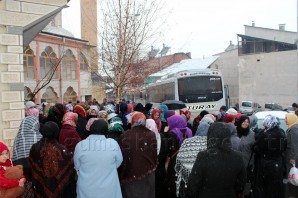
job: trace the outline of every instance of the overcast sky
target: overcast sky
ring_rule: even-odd
[[[210,0],[206,1],[200,0],[162,0],[166,2],[167,17],[166,27],[163,35],[160,39],[160,43],[155,43],[155,47],[162,49],[162,42],[171,47],[169,53],[184,52],[191,52],[193,58],[199,58],[211,56],[224,51],[231,41],[237,45],[237,33],[244,34],[244,25],[251,25],[254,20],[255,26],[267,28],[278,29],[278,24],[285,24],[285,29],[289,31],[297,31],[297,1],[295,0],[216,0]],[[80,38],[80,0],[71,0],[68,5],[71,6],[63,10],[63,27],[73,33],[75,37]]]

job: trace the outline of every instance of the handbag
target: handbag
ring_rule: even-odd
[[[291,164],[294,166],[290,169],[288,176],[288,182],[295,186],[298,186],[298,170],[295,166],[295,163]]]
[[[252,188],[253,174],[253,167],[254,166],[250,165],[251,158],[252,160],[253,152],[251,152],[250,158],[248,162],[246,170],[247,170],[247,179],[242,193],[240,194],[247,196],[245,197],[249,197],[250,196],[252,192]]]

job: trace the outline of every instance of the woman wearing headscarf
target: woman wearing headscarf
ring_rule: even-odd
[[[78,120],[78,114],[72,112],[68,112],[64,115],[62,123],[62,127],[59,134],[59,143],[65,146],[70,154],[73,156],[74,150],[77,143],[81,141],[81,139],[77,131],[76,132],[76,128]]]
[[[94,105],[91,105],[88,111],[88,114],[86,119],[87,121],[91,118],[96,118],[98,115],[99,111],[98,106]]]
[[[75,172],[73,162],[70,155],[64,146],[58,143],[57,138],[59,134],[59,126],[54,122],[50,121],[45,123],[43,128],[41,129],[42,139],[36,143],[32,145],[30,152],[29,159],[30,167],[32,174],[32,183],[34,191],[36,197],[42,197],[46,198],[55,197],[72,197],[76,195],[71,193],[71,192],[75,193],[75,189],[71,190],[69,186],[74,177]]]
[[[112,138],[118,142],[119,144],[119,139],[120,137],[124,132],[122,120],[118,117],[116,116],[108,120],[109,127],[108,131],[109,131],[107,135],[108,138]]]
[[[167,143],[168,147],[167,158],[168,156],[167,162],[167,166],[166,164],[167,170],[168,186],[169,192],[168,192],[170,197],[175,197],[176,195],[176,173],[175,171],[176,159],[179,149],[184,140],[188,138],[192,137],[192,131],[187,126],[186,118],[185,120],[181,115],[173,115],[167,119],[168,124],[169,128]]]
[[[165,166],[166,156],[165,143],[163,138],[160,138],[164,136],[158,131],[155,121],[152,119],[147,119],[146,122],[146,127],[150,130],[155,133],[157,142],[157,146],[158,164],[155,173],[155,197],[157,198],[161,197],[161,198],[166,196],[166,192],[165,179],[166,173]]]
[[[143,113],[139,112],[134,112],[131,120],[132,128],[128,130],[122,135],[120,137],[120,146],[123,153],[123,162],[120,168],[120,177],[122,185],[122,192],[124,198],[150,198],[155,197],[155,172],[157,165],[157,143],[155,134],[151,131],[145,127],[146,123],[146,117]]]
[[[60,130],[62,126],[62,121],[63,117],[66,112],[66,108],[65,105],[64,105],[60,103],[56,103],[55,105],[50,107],[49,110],[47,118],[46,117],[45,122],[48,121],[52,121],[56,122],[56,123],[59,127]]]
[[[203,120],[202,118],[195,134],[195,136],[207,136],[207,134],[209,127],[213,122],[214,124],[214,120],[212,118],[205,116],[204,115]]]
[[[190,123],[191,113],[191,111],[187,109],[188,110],[182,111],[184,110],[179,110],[180,115],[185,116],[185,118],[187,122],[187,127],[191,129],[192,131],[192,123]]]
[[[25,110],[25,116],[33,116],[39,118],[39,110],[37,108],[33,107],[26,109]]]
[[[229,129],[231,133],[231,147],[233,150],[237,150],[239,149],[239,145],[240,139],[237,134],[237,129],[235,125],[235,116],[231,114],[226,114],[223,119],[223,122],[226,123],[229,128]]]
[[[257,123],[258,119],[255,115],[250,115],[252,116],[247,116],[249,117],[250,125],[250,129],[256,134],[257,134],[259,130],[258,125]]]
[[[104,119],[107,123],[108,121],[108,114],[105,110],[101,110],[100,112],[99,110],[98,117],[99,118]]]
[[[255,181],[254,198],[280,198],[284,197],[283,178],[286,172],[285,173],[284,153],[286,149],[287,139],[286,141],[285,132],[279,126],[280,122],[278,117],[271,115],[267,115],[263,121],[263,125],[264,129],[256,137],[256,142],[254,147],[255,157]]]
[[[151,120],[152,118],[155,122],[159,133],[160,131],[161,133],[162,122],[161,124],[160,114],[160,110],[158,108],[154,108],[152,111],[151,116]]]
[[[41,133],[39,131],[39,127],[40,127],[39,123],[38,118],[31,116],[26,116],[22,121],[19,128],[18,132],[14,141],[13,150],[12,161],[14,166],[17,165],[22,165],[27,182],[25,184],[25,190],[24,194],[29,197],[32,196],[32,191],[30,190],[31,186],[31,174],[29,164],[29,156],[30,150],[33,144],[39,141],[42,137]]]
[[[150,115],[153,104],[149,103],[146,103],[144,109],[145,107],[145,110],[146,114],[145,114],[147,119],[151,117],[151,115]]]
[[[75,168],[78,174],[77,189],[77,198],[108,198],[120,198],[122,197],[119,179],[118,177],[117,168],[120,166],[123,159],[121,151],[119,146],[117,142],[110,138],[105,138],[108,133],[108,126],[107,122],[102,119],[99,119],[94,121],[90,128],[90,135],[84,140],[83,140],[77,144],[75,149],[74,160]]]
[[[238,123],[237,130],[237,134],[240,139],[238,146],[238,151],[240,151],[243,157],[245,166],[247,166],[251,155],[252,153],[253,146],[255,142],[255,133],[251,130],[250,129],[250,121],[248,116],[244,115],[243,115],[239,118]],[[253,164],[253,160],[252,158],[250,164]]]
[[[169,127],[169,131],[173,134],[174,134],[177,139],[178,139],[179,143],[179,145],[181,145],[184,139],[192,137],[192,134],[191,129],[188,128],[187,125],[186,121],[182,116],[178,115],[173,115],[167,119],[167,122]]]
[[[161,143],[161,139],[156,123],[153,119],[146,119],[146,128],[147,128],[153,132],[154,132],[155,136],[156,134],[157,146],[157,154],[159,154],[160,150]]]
[[[288,128],[286,132],[287,136],[287,142],[286,157],[287,173],[289,173],[291,166],[292,168],[294,163],[297,168],[298,166],[298,118],[295,113],[287,113],[286,116],[285,121],[287,125]],[[288,192],[289,198],[298,198],[298,187],[288,183]]]
[[[90,134],[90,128],[94,121],[100,119],[98,118],[92,117],[94,118],[90,118],[87,123],[86,126],[85,130],[86,128],[86,134],[87,132],[86,139]]]
[[[161,122],[161,128],[160,132],[164,132],[165,131],[165,127],[168,126],[167,121],[165,117],[165,112],[168,111],[168,107],[166,105],[162,104],[157,108],[160,110],[160,117],[159,115]]]
[[[121,102],[119,109],[120,109],[119,116],[121,118],[123,125],[123,127],[125,131],[130,128],[129,123],[127,117],[128,114],[127,109],[127,103],[123,102]]]
[[[137,103],[133,110],[136,111],[146,114],[146,111],[144,107],[141,103]]]
[[[85,139],[88,135],[88,134],[85,129],[87,123],[86,116],[87,116],[86,113],[85,109],[80,105],[76,105],[74,108],[74,113],[77,113],[78,117],[77,121],[77,125],[76,129],[81,139]]]
[[[176,185],[176,196],[180,198],[185,197],[187,197],[186,193],[186,189],[188,181],[188,178],[196,159],[198,153],[207,149],[207,133],[210,126],[214,122],[211,118],[207,117],[204,117],[200,122],[200,124],[198,128],[199,134],[193,137],[184,140],[181,146],[177,155],[175,167],[175,171],[177,176]]]
[[[198,116],[194,118],[192,126],[192,128],[193,136],[196,132],[198,127],[201,120],[205,115],[209,114],[209,112],[205,110],[203,110],[203,112],[202,110]]]
[[[209,128],[207,136],[207,150],[199,152],[188,179],[187,191],[190,198],[198,197],[203,198],[219,197],[222,198],[237,198],[242,191],[245,183],[246,173],[242,157],[240,154],[232,150],[230,144],[231,144],[230,139],[231,134],[227,125],[221,122],[214,122]]]

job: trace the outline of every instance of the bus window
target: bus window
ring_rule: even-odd
[[[223,98],[223,93],[222,86],[221,77],[215,76],[193,76],[195,77],[190,77],[182,78],[178,79],[178,90],[179,100],[180,100],[187,103],[202,102],[213,101],[217,101]]]
[[[153,102],[158,103],[162,102],[166,100],[174,100],[175,98],[175,87],[174,82],[168,82],[170,83],[160,84],[153,86],[147,88],[148,97],[148,101],[146,102]]]

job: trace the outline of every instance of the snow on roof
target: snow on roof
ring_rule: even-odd
[[[63,36],[74,37],[74,35],[69,31],[61,27],[56,27],[50,26],[52,27],[47,27],[42,30],[45,32],[51,33]]]
[[[159,77],[170,74],[179,72],[184,70],[199,69],[205,69],[209,67],[219,56],[212,56],[207,58],[201,59],[189,59],[183,60],[178,63],[175,63],[160,71],[150,75],[150,77]]]

